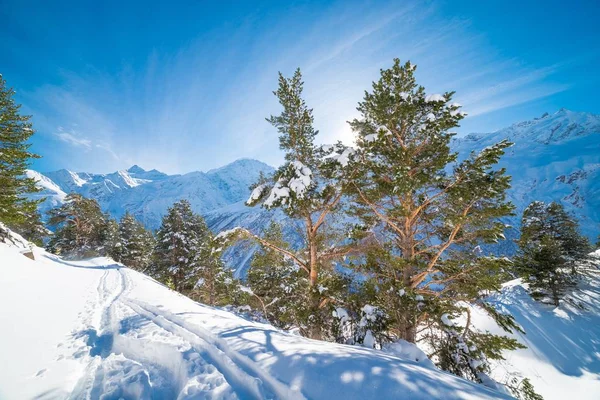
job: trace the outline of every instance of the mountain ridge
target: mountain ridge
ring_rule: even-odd
[[[592,240],[600,233],[600,115],[561,109],[551,114],[546,113],[540,117],[515,123],[505,128],[486,134],[477,133],[454,138],[450,146],[463,158],[505,138],[514,143],[499,163],[512,177],[512,186],[507,197],[516,205],[516,215],[506,220],[508,225],[507,240],[496,250],[507,254],[515,253],[515,245],[510,239],[517,237],[520,213],[532,200],[559,201],[581,221],[582,232]],[[47,200],[39,207],[42,212],[61,204],[67,193],[73,191],[98,200],[103,210],[117,219],[127,210],[151,229],[157,229],[168,207],[179,199],[188,199],[195,211],[205,216],[210,228],[216,232],[238,226],[243,226],[259,232],[273,219],[284,221],[283,214],[262,209],[245,207],[244,202],[250,194],[249,186],[257,180],[260,174],[273,173],[274,168],[258,160],[243,158],[226,165],[203,172],[195,171],[184,174],[168,175],[154,169],[147,171],[137,165],[108,174],[94,174],[61,170],[42,174],[31,170],[29,174],[39,180],[43,191],[37,198],[47,194]],[[231,256],[229,262],[240,274],[247,264],[247,257]]]

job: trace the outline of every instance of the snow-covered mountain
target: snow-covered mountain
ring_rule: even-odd
[[[452,146],[463,157],[505,138],[515,143],[500,162],[513,177],[510,198],[516,206],[517,215],[506,222],[517,227],[520,213],[532,200],[561,201],[580,220],[584,234],[594,239],[600,231],[600,116],[588,113],[574,112],[562,109],[552,114],[545,114],[539,118],[518,123],[492,133],[471,134],[454,140]],[[127,209],[152,229],[156,229],[169,206],[179,199],[188,199],[195,211],[204,215],[210,227],[216,232],[238,226],[259,230],[267,225],[272,218],[283,219],[283,215],[245,206],[244,201],[248,198],[250,185],[256,181],[260,173],[271,173],[273,168],[259,161],[248,159],[241,159],[223,167],[205,172],[193,172],[182,175],[168,175],[155,170],[147,171],[138,166],[108,174],[77,173],[63,170],[41,174],[32,170],[29,176],[35,176],[43,190],[41,194],[49,197],[40,207],[44,211],[61,203],[68,192],[76,192],[97,199],[103,209],[118,219]],[[237,249],[227,254],[230,264],[241,273],[251,253]],[[510,253],[515,249],[511,240],[505,242],[502,251]],[[291,236],[295,229],[294,225],[285,224]],[[516,228],[507,234],[508,239],[516,236]]]
[[[157,229],[168,207],[178,200],[185,199],[190,201],[195,211],[203,214],[220,209],[245,200],[249,192],[248,187],[258,179],[260,173],[271,173],[273,168],[259,161],[247,159],[241,159],[223,167],[205,172],[192,172],[182,175],[168,175],[156,170],[147,171],[136,165],[128,169],[108,174],[95,174],[62,170],[42,174],[31,170],[28,175],[36,178],[44,191],[36,197],[47,197],[46,201],[40,205],[40,210],[44,212],[62,202],[67,193],[75,192],[97,200],[103,209],[117,219],[128,210],[151,229]]]
[[[484,134],[472,134],[454,140],[453,147],[461,157],[466,157],[472,151],[480,150],[505,138],[515,144],[507,152],[500,162],[500,166],[505,167],[512,178],[512,187],[509,192],[509,197],[516,207],[516,216],[508,222],[516,228],[519,224],[519,218],[524,208],[533,200],[561,202],[580,221],[582,232],[592,240],[600,233],[600,115],[571,111],[562,109],[552,114],[545,114],[538,118],[518,123],[492,133]],[[507,237],[515,237],[517,233],[513,230]]]

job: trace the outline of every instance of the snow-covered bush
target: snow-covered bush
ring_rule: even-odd
[[[335,331],[337,342],[352,345],[359,345],[370,348],[381,349],[383,345],[391,340],[386,331],[388,322],[388,317],[380,308],[367,304],[362,307],[359,313],[349,311],[342,307],[337,307],[332,314],[338,321]]]

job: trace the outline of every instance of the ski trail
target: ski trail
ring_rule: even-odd
[[[263,399],[266,397],[260,385],[260,381],[244,372],[231,360],[225,356],[217,349],[208,345],[191,332],[159,315],[152,313],[132,302],[127,303],[136,313],[145,317],[163,329],[186,340],[199,353],[209,362],[215,366],[233,388],[236,393],[242,398],[257,399]]]
[[[82,319],[82,329],[75,337],[75,341],[81,342],[77,353],[88,362],[84,371],[71,393],[70,399],[122,398],[127,399],[182,399],[201,398],[211,399],[265,398],[258,392],[249,392],[246,386],[233,387],[207,355],[207,351],[198,351],[183,338],[164,329],[139,313],[124,300],[132,290],[133,284],[125,268],[107,268],[98,281],[95,295],[87,302]]]
[[[153,398],[176,398],[181,400],[189,398],[221,398],[237,399],[239,394],[244,395],[245,391],[235,391],[221,372],[210,361],[205,352],[199,351],[183,338],[164,329],[145,316],[140,314],[122,299],[127,296],[133,286],[132,281],[126,269],[119,270],[125,283],[125,290],[120,296],[116,305],[128,310],[131,318],[139,317],[160,331],[150,330],[135,333],[133,337],[125,334],[116,336],[114,350],[122,353],[129,358],[142,362],[150,370],[150,375],[154,377],[153,388]],[[185,350],[178,348],[176,337],[179,342],[187,344],[189,348]],[[241,398],[252,398],[248,395]]]
[[[198,397],[254,399],[274,398],[279,399],[301,400],[305,397],[298,391],[293,390],[264,371],[250,359],[231,348],[223,339],[216,337],[203,328],[190,324],[177,316],[140,301],[128,298],[134,284],[126,268],[109,268],[104,271],[98,282],[95,295],[86,303],[86,312],[82,317],[82,330],[75,339],[86,342],[83,346],[87,364],[83,373],[71,394],[70,399],[97,399],[103,394],[111,393],[109,397],[146,399],[157,398],[194,398]]]
[[[198,348],[204,349],[229,381],[246,388],[253,398],[261,399],[265,397],[260,389],[259,382],[273,395],[277,398],[296,400],[306,399],[300,392],[292,389],[276,379],[247,357],[232,349],[223,339],[216,337],[206,330],[198,326],[189,323],[176,315],[138,300],[129,300],[128,304],[138,313],[145,316],[164,329],[182,337]]]

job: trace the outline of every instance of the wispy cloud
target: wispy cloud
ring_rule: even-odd
[[[95,147],[99,149],[103,150],[107,152],[111,155],[114,160],[120,161],[121,159],[113,149],[109,145],[105,144],[96,144]]]
[[[65,131],[63,127],[58,127],[58,131],[54,135],[60,140],[70,145],[77,147],[82,147],[88,150],[92,148],[92,140],[82,137],[78,135],[72,130],[69,132]]]

